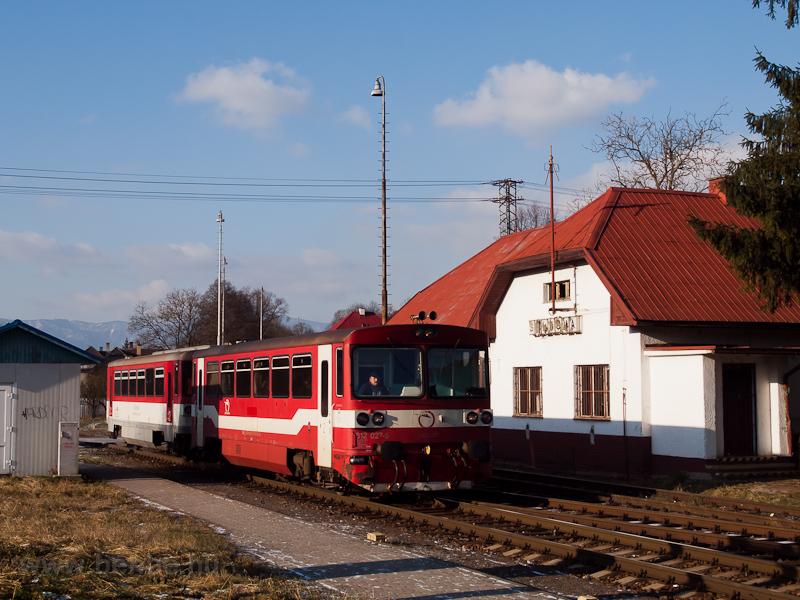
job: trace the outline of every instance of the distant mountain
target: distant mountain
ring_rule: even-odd
[[[127,338],[127,321],[113,321],[102,323],[92,323],[74,320],[58,319],[42,319],[38,320],[24,320],[25,323],[70,344],[82,349],[87,349],[90,345],[100,350],[108,343],[111,348],[123,346]],[[0,319],[0,323],[5,323],[12,319]]]
[[[91,346],[97,349],[104,349],[107,343],[111,348],[122,347],[126,340],[135,341],[127,332],[127,321],[113,321],[102,323],[92,323],[80,321],[60,319],[43,319],[39,320],[24,320],[25,323],[72,345],[84,350]],[[285,321],[288,326],[301,322],[308,324],[315,331],[321,331],[326,330],[329,324],[288,317]],[[14,319],[0,319],[1,326]]]

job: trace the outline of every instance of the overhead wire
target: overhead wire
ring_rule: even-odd
[[[63,186],[49,185],[0,185],[0,192],[12,195],[40,195],[95,198],[183,201],[274,202],[366,203],[375,201],[373,195],[308,194],[236,194],[227,192],[171,191],[164,189],[107,188],[99,187],[67,187],[67,182],[93,183],[126,186],[181,186],[190,187],[199,186],[223,190],[234,188],[325,188],[332,189],[355,188],[368,188],[376,185],[376,180],[352,179],[271,178],[255,178],[127,173],[24,168],[16,167],[0,167],[0,181],[6,178],[64,182]],[[489,185],[491,181],[475,180],[390,180],[389,184],[392,188],[415,187],[449,187],[453,188]],[[392,202],[415,203],[496,202],[497,197],[467,196],[404,196],[392,195]],[[568,188],[558,188],[558,193],[576,197],[581,191]],[[544,190],[546,186],[523,181],[523,186],[535,190]]]

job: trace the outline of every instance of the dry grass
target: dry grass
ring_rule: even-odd
[[[0,597],[17,599],[40,598],[140,599],[149,598],[268,598],[276,600],[320,600],[325,596],[299,582],[275,575],[204,525],[191,518],[141,505],[110,485],[48,478],[11,478],[0,478]]]

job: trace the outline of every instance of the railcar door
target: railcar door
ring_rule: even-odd
[[[318,434],[316,463],[318,467],[331,467],[332,463],[332,384],[332,349],[330,345],[318,347],[317,359],[318,387],[317,391],[318,405]]]
[[[199,357],[196,361],[196,377],[195,386],[196,394],[195,417],[195,435],[196,437],[195,446],[202,449],[204,445],[204,397],[205,393],[204,376],[204,370],[205,360]]]

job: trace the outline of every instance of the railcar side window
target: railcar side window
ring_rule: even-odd
[[[164,367],[159,367],[155,369],[155,397],[164,397]]]
[[[329,410],[328,393],[329,386],[328,379],[328,360],[321,361],[320,374],[320,395],[319,399],[320,411],[320,416],[324,418],[328,417]]]
[[[418,347],[403,347],[391,346],[387,347],[361,346],[353,349],[351,378],[356,396],[365,397],[378,395],[387,396],[419,397],[423,395],[422,373],[422,350]]]
[[[205,392],[208,397],[219,397],[219,362],[215,361],[207,363],[206,368],[206,388]]]
[[[253,362],[253,396],[259,398],[265,398],[269,397],[270,377],[270,367],[268,358],[256,358]]]
[[[272,396],[275,398],[285,398],[289,397],[290,385],[290,365],[288,355],[281,357],[274,357],[272,360]]]
[[[121,374],[121,389],[120,396],[129,396],[128,379],[128,371],[123,371]]]
[[[154,394],[155,381],[154,374],[154,368],[146,368],[145,371],[145,395],[151,398]]]
[[[335,392],[337,397],[342,397],[344,392],[344,372],[343,349],[341,347],[336,349],[336,353],[335,378],[336,378],[335,385]]]
[[[477,349],[461,348],[455,347],[451,348],[435,347],[428,350],[427,357],[428,383],[430,396],[445,398],[486,396],[488,388],[487,364],[485,351]]]
[[[115,371],[114,376],[114,396],[121,396],[121,377],[122,375],[120,371]]]
[[[141,397],[145,396],[145,370],[143,369],[138,370],[137,383],[137,396]]]
[[[292,396],[295,398],[310,398],[312,395],[312,358],[310,354],[296,355],[292,356]]]
[[[234,361],[224,361],[221,363],[220,384],[220,392],[223,397],[229,397],[234,395]]]
[[[251,363],[250,359],[241,359],[236,361],[236,396],[239,397],[249,398],[251,395]]]
[[[185,363],[186,367],[185,365],[181,370],[182,388],[182,392],[184,396],[188,396],[192,395],[193,391],[193,376],[193,371],[195,367],[191,368],[192,369],[188,368],[188,363]]]

